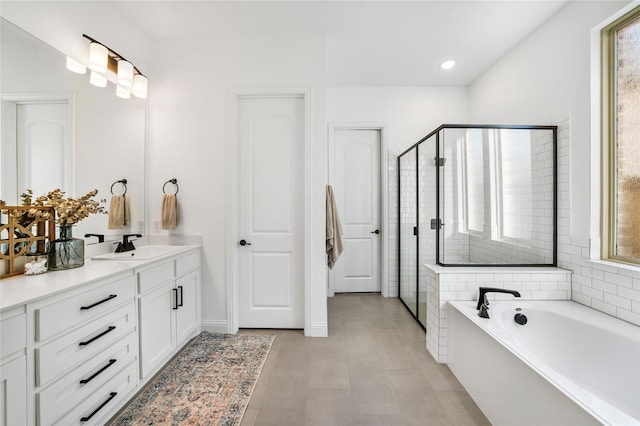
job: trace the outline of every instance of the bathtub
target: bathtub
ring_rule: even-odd
[[[595,424],[618,425],[640,425],[640,327],[627,323],[571,301],[515,301],[491,301],[488,320],[478,317],[475,302],[450,301],[447,314],[447,364],[493,425],[582,425]],[[516,313],[524,314],[528,321],[524,326],[513,321]]]

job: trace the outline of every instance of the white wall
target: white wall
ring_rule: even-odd
[[[468,119],[468,93],[466,87],[403,87],[329,87],[326,91],[327,122],[342,122],[361,123],[365,122],[388,123],[388,148],[390,152],[397,155],[421,139],[440,125],[446,123],[465,123]]]
[[[228,252],[227,235],[231,221],[227,216],[227,150],[230,116],[228,90],[236,88],[292,87],[311,87],[311,171],[312,175],[311,200],[311,303],[309,307],[311,334],[321,334],[327,331],[326,302],[326,271],[324,250],[324,203],[326,175],[326,121],[324,117],[323,77],[324,41],[320,36],[230,38],[202,41],[186,40],[152,43],[152,60],[153,79],[150,85],[150,140],[148,158],[149,181],[148,208],[150,222],[159,221],[163,182],[175,177],[179,184],[179,224],[175,234],[201,234],[203,238],[203,324],[211,330],[227,331],[227,281],[232,272],[227,269]]]
[[[591,85],[590,64],[590,30],[630,2],[576,1],[570,3],[499,61],[470,86],[470,117],[475,122],[491,122],[521,124],[559,124],[559,266],[573,270],[572,285],[572,299],[633,323],[640,324],[640,268],[590,261],[591,245],[599,245],[598,236],[591,235],[589,231],[597,227],[598,217],[590,217],[592,198],[599,196],[590,187],[593,174],[599,174],[599,166],[591,167],[590,110],[590,89]]]

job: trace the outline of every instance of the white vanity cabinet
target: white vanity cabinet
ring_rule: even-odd
[[[89,261],[84,267],[32,276],[16,277],[0,281],[0,426],[102,425],[121,409],[178,350],[200,331],[200,246],[183,246],[154,260],[132,261]]]
[[[140,360],[141,378],[147,378],[168,360],[185,342],[199,332],[200,322],[200,250],[195,250],[186,253],[172,260],[146,265],[136,269],[137,285],[139,294]]]
[[[27,425],[27,372],[26,349],[27,336],[26,331],[26,317],[25,306],[20,306],[0,314],[0,426]]]
[[[139,380],[137,359],[138,343],[135,303],[134,272],[130,271],[27,305],[27,318],[32,321],[33,339],[31,353],[34,367],[32,374],[34,396],[33,400],[35,417],[30,423],[42,425],[85,425],[100,424],[111,410],[124,400],[137,385]]]

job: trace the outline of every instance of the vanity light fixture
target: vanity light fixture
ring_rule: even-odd
[[[122,59],[117,62],[117,79],[118,85],[125,87],[132,87],[133,85],[134,69],[133,65],[129,62],[123,59]]]
[[[108,66],[108,49],[103,45],[97,42],[93,41],[90,43],[89,60],[89,68],[94,71],[100,73],[106,73]]]
[[[90,77],[90,83],[99,87],[106,87],[109,80],[116,84],[116,95],[122,98],[130,98],[132,93],[137,97],[142,98],[146,98],[148,93],[148,79],[129,61],[121,55],[94,39],[83,33],[83,37],[89,40],[89,63],[88,68],[92,70]],[[86,68],[83,64],[67,56],[67,68],[72,71],[78,73],[86,73]]]
[[[107,77],[95,71],[91,71],[90,78],[90,83],[95,86],[100,87],[106,87],[107,85]]]
[[[136,97],[143,98],[147,98],[148,86],[148,78],[141,74],[136,74],[133,78],[133,85],[132,92]]]
[[[455,65],[455,61],[453,60],[447,60],[440,64],[441,69],[446,70],[452,69]]]
[[[121,85],[116,85],[116,95],[121,98],[125,99],[129,99],[131,96],[130,92],[126,89],[120,86]]]
[[[66,61],[66,67],[71,71],[80,74],[85,74],[86,72],[86,67],[81,63],[72,58],[67,56]]]

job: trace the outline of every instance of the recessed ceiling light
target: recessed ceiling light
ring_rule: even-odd
[[[445,70],[448,70],[454,67],[455,65],[455,61],[453,60],[447,60],[440,65],[441,68]]]

